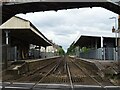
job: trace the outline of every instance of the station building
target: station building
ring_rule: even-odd
[[[1,46],[2,47],[1,52],[0,52],[2,56],[3,66],[6,67],[8,66],[6,66],[8,62],[9,61],[26,60],[30,59],[34,59],[50,57],[57,55],[58,55],[57,50],[58,47],[54,47],[57,46],[54,44],[43,35],[31,22],[22,18],[15,16],[11,18],[0,26],[1,34],[2,34],[0,38],[2,39]],[[49,53],[48,51],[49,48]]]

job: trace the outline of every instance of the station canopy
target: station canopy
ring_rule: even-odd
[[[45,46],[43,47],[47,46],[51,46],[53,43],[44,36],[33,24],[29,21],[16,16],[15,16],[11,18],[1,25],[0,28],[1,29],[4,31],[9,31],[10,33],[10,37],[11,37],[13,41],[12,42],[15,40],[13,39],[21,41],[24,43],[32,44],[40,46]]]
[[[6,0],[9,2],[3,2],[0,6],[0,10],[1,8],[2,12],[0,12],[0,16],[2,13],[2,23],[3,23],[7,20],[13,16],[15,16],[17,14],[22,13],[27,14],[25,13],[35,12],[42,11],[46,11],[55,10],[53,11],[68,9],[83,8],[88,7],[92,8],[93,7],[102,7],[111,11],[117,14],[120,14],[120,0]]]
[[[90,47],[95,45],[97,41],[97,43],[98,48],[101,47],[101,37],[97,36],[89,36],[81,35],[79,39],[73,43],[73,45],[83,47]]]

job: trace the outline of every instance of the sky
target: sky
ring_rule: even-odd
[[[62,46],[65,51],[67,51],[67,48],[71,45],[73,41],[75,41],[82,35],[102,36],[115,36],[114,32],[113,34],[112,31],[112,26],[115,26],[115,19],[110,19],[108,18],[114,17],[118,18],[118,15],[110,11],[100,7],[96,7],[92,8],[86,8],[74,9],[60,10],[56,12],[57,11],[52,11],[38,12],[23,14],[21,14],[15,15],[28,20],[42,32],[48,39],[53,41],[55,43]]]

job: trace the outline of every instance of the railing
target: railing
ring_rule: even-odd
[[[115,48],[107,47],[108,48],[103,48],[93,49],[87,52],[80,52],[79,56],[80,55],[79,57],[81,58],[92,59],[106,60],[115,60]],[[118,47],[118,60],[120,60],[120,47]]]

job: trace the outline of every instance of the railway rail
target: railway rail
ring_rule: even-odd
[[[67,87],[72,89],[70,90],[74,90],[77,84],[78,85],[88,85],[97,86],[103,88],[104,88],[107,86],[105,85],[110,86],[114,86],[114,84],[113,84],[108,80],[104,80],[104,78],[103,78],[98,74],[98,70],[97,69],[93,70],[90,71],[88,68],[90,67],[88,64],[88,67],[84,65],[87,65],[86,63],[80,60],[76,60],[75,58],[65,57],[60,57],[62,58],[58,58],[53,60],[52,59],[48,61],[42,61],[40,65],[37,69],[32,71],[33,72],[30,72],[18,79],[12,81],[15,82],[20,82],[31,83],[35,83],[29,88],[32,89],[33,89],[37,87],[38,85],[43,84],[65,84],[69,86]],[[14,83],[11,83],[6,86],[10,86]],[[4,88],[6,87],[5,85]],[[96,74],[95,71],[96,70]]]
[[[99,81],[94,78],[94,75],[93,77],[86,72],[85,71],[82,67],[73,61],[71,60],[72,63],[84,74],[87,79],[87,80],[91,80],[88,82],[92,82],[90,83],[94,85],[98,85],[102,87],[104,86],[99,82]]]

